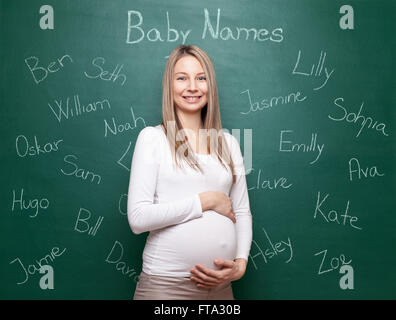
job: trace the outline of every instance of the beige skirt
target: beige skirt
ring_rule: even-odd
[[[195,282],[188,277],[175,277],[163,276],[149,275],[141,271],[133,299],[136,300],[234,300],[233,292],[231,283],[227,283],[211,289],[197,287]]]

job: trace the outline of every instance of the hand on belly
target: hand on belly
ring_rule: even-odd
[[[246,268],[247,261],[244,259],[235,259],[234,261],[221,259],[215,259],[214,264],[221,270],[216,270],[204,267],[200,265],[196,265],[196,269],[192,268],[191,271],[192,276],[189,278],[197,283],[197,287],[204,288],[213,288],[225,283],[240,279],[244,275]]]

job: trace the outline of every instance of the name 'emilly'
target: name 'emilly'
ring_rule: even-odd
[[[324,148],[324,144],[320,145],[317,142],[317,133],[313,133],[311,136],[311,140],[309,144],[294,144],[290,141],[284,140],[284,135],[287,133],[291,133],[294,131],[290,130],[282,130],[280,134],[280,140],[279,151],[282,152],[292,152],[297,151],[297,152],[301,151],[306,152],[318,152],[317,156],[314,160],[310,162],[310,164],[314,164],[318,160],[321,155]],[[292,146],[287,146],[287,145],[291,145]]]

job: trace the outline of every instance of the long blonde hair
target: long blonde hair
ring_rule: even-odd
[[[175,110],[173,95],[173,88],[174,66],[179,59],[185,56],[193,56],[200,62],[204,70],[208,87],[208,102],[201,110],[201,118],[203,125],[203,129],[206,129],[210,136],[207,136],[207,152],[213,156],[215,155],[223,167],[226,168],[224,161],[229,165],[233,178],[233,184],[237,178],[235,177],[234,164],[230,154],[230,150],[225,138],[222,128],[219,108],[218,93],[216,80],[216,76],[213,64],[206,52],[196,46],[190,45],[178,45],[171,53],[168,59],[163,76],[162,87],[162,120],[161,124],[167,137],[176,165],[180,166],[178,160],[185,160],[190,167],[203,173],[202,169],[199,165],[186,136],[183,141],[178,140],[180,130],[184,129],[179,119]],[[181,144],[186,144],[187,148],[182,156],[177,150]],[[217,139],[212,139],[214,132]],[[210,147],[214,147],[212,151]]]

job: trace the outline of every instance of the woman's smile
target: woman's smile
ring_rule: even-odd
[[[203,96],[183,96],[184,99],[189,103],[198,103],[196,102],[200,101],[200,98]]]

